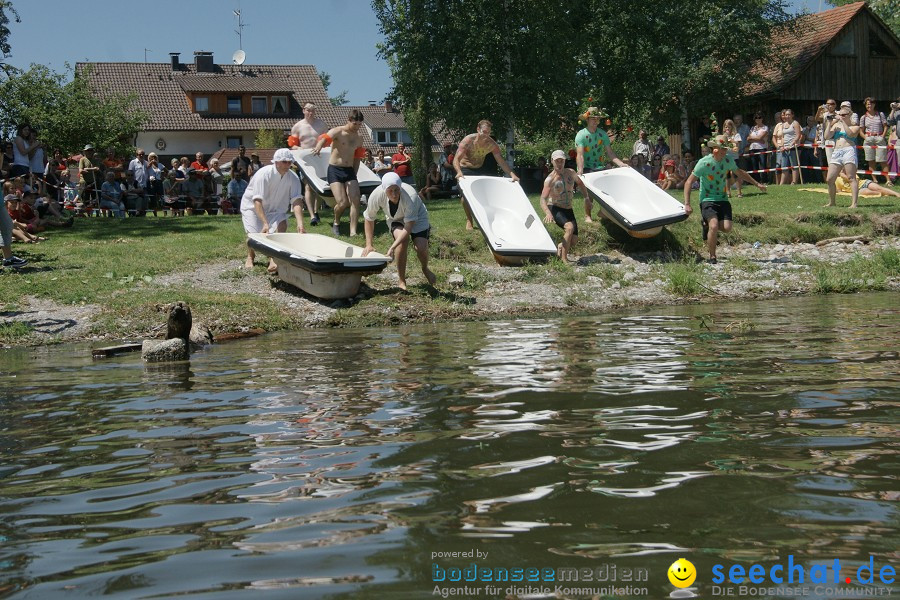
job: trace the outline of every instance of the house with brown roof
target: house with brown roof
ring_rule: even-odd
[[[762,79],[746,88],[748,98],[738,110],[748,113],[759,109],[768,117],[781,108],[792,108],[799,119],[812,114],[828,98],[851,101],[856,112],[864,112],[863,98],[871,97],[876,99],[879,110],[889,112],[889,105],[900,93],[900,39],[865,2],[857,2],[817,13],[797,17],[795,35],[780,35],[776,40],[783,56],[777,63],[770,61],[757,67]]]
[[[190,156],[199,151],[209,155],[225,147],[253,146],[256,134],[261,129],[288,131],[296,121],[302,119],[302,105],[309,101],[319,106],[322,118],[331,125],[334,121],[329,98],[313,65],[215,65],[212,52],[194,52],[194,63],[181,63],[178,53],[172,53],[170,63],[77,63],[76,74],[89,76],[98,91],[122,94],[137,93],[137,106],[149,114],[149,120],[135,141],[135,145],[163,156]]]

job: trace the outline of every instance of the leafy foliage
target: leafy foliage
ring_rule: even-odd
[[[347,97],[348,91],[343,89],[340,93],[333,97],[328,98],[333,106],[341,106],[347,104]],[[318,75],[327,94],[327,92],[331,83],[331,78],[330,74],[324,71],[318,71]]]
[[[10,56],[11,51],[11,47],[8,40],[10,34],[9,25],[11,15],[15,22],[20,22],[19,16],[9,0],[0,0],[0,57],[4,59]],[[13,70],[4,60],[0,60],[0,70],[9,76]]]
[[[278,148],[283,147],[286,143],[282,132],[278,130],[274,130],[260,129],[255,136],[255,148]]]
[[[68,153],[80,151],[84,144],[91,143],[100,148],[115,148],[118,153],[129,153],[133,147],[133,140],[149,116],[136,109],[136,97],[106,93],[91,86],[89,69],[81,72],[68,81],[66,75],[57,73],[42,65],[32,65],[29,70],[13,75],[0,84],[0,132],[7,137],[13,136],[18,123],[29,123],[39,131],[39,137],[48,148],[59,148]]]

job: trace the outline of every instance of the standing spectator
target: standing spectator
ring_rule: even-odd
[[[86,208],[96,206],[99,201],[100,173],[101,171],[100,167],[94,164],[95,149],[91,144],[87,144],[83,150],[83,155],[79,161],[78,166],[79,180],[80,190],[79,194]]]
[[[412,171],[411,162],[411,158],[403,142],[400,142],[397,147],[397,153],[393,154],[391,163],[394,171],[400,178],[403,183],[414,186],[415,182]]]
[[[259,154],[255,152],[250,154],[251,160],[250,166],[248,170],[248,174],[252,179],[252,175],[262,168],[262,165],[260,159]]]
[[[842,107],[834,119],[826,121],[824,136],[826,140],[835,139],[835,144],[830,163],[827,178],[829,197],[829,203],[824,206],[835,206],[836,182],[838,175],[843,171],[851,183],[851,208],[856,208],[858,204],[858,182],[856,175],[858,161],[856,145],[856,141],[860,129],[858,125],[852,125],[852,113],[850,108]]]
[[[748,137],[750,132],[750,128],[747,124],[743,122],[743,114],[734,114],[733,119],[736,131],[740,136],[740,141],[738,147],[738,155],[739,155],[737,163],[740,168],[746,170],[748,162],[745,155],[747,150],[748,142]]]
[[[3,142],[3,153],[0,157],[0,179],[6,179],[10,178],[9,173],[14,161],[14,144],[11,142]]]
[[[848,100],[846,100],[841,103],[840,107],[849,109],[851,113],[851,117],[850,124],[853,125],[859,125],[859,117],[857,113],[852,111],[852,103]]]
[[[870,171],[877,171],[879,166],[881,171],[888,171],[886,140],[890,132],[884,112],[877,111],[874,98],[868,97],[864,100],[866,112],[859,121],[860,130],[864,138],[864,154]],[[878,182],[877,175],[872,175],[872,181]],[[889,179],[886,175],[886,183],[891,184]]]
[[[730,119],[726,119],[723,125],[723,134],[729,146],[726,152],[726,156],[731,159],[737,164],[739,159],[740,147],[742,140],[741,135],[737,132],[735,122]],[[733,181],[738,193],[738,197],[743,197],[742,192],[742,180],[731,173],[728,180],[728,195],[730,199],[730,192]]]
[[[639,132],[639,138],[634,142],[632,154],[635,155],[635,154],[643,156],[645,165],[650,161],[651,153],[652,152],[647,132],[642,128]]]
[[[42,143],[37,140],[37,130],[32,127],[29,139],[29,144],[33,149],[29,154],[29,166],[31,174],[31,183],[32,189],[42,194],[43,192],[43,178],[46,166],[45,161],[45,154]]]
[[[662,162],[664,156],[670,154],[670,147],[666,143],[664,137],[660,135],[657,139],[657,141],[653,148],[653,156],[659,158]]]
[[[244,145],[240,145],[238,149],[239,153],[231,162],[231,173],[236,173],[239,169],[243,169],[246,173],[249,170],[251,162],[249,157],[246,156],[246,149]]]
[[[800,150],[801,166],[808,167],[806,179],[806,183],[820,183],[822,180],[820,171],[814,168],[818,166],[817,153],[820,136],[820,130],[815,116],[809,116],[807,119],[807,126],[802,129],[800,143],[802,146]]]
[[[783,169],[780,173],[780,185],[786,185],[790,183],[795,184],[799,183],[799,162],[796,148],[801,135],[801,125],[795,120],[792,109],[782,109],[781,114],[781,122],[775,126],[772,137],[777,153],[777,167]]]
[[[198,151],[195,155],[195,160],[190,164],[190,168],[192,168],[201,175],[201,179],[205,177],[208,167],[206,162],[204,153]]]
[[[147,187],[148,191],[148,202],[152,202],[154,215],[156,216],[156,210],[161,207],[160,202],[163,195],[163,181],[164,179],[163,170],[158,162],[158,156],[152,151],[148,156],[148,163],[147,167],[148,179]]]
[[[2,238],[2,253],[3,257],[2,266],[10,268],[17,269],[28,264],[26,260],[13,255],[11,247],[14,237],[14,225],[11,217],[5,207],[0,207],[0,238]]]
[[[710,118],[706,116],[700,118],[697,128],[697,135],[698,145],[703,146],[709,140],[713,133]]]
[[[376,154],[372,170],[380,177],[387,173],[392,171],[391,167],[386,160],[385,153],[383,149],[379,149]]]
[[[182,174],[182,176],[186,181],[189,177],[190,162],[187,157],[181,157],[179,163],[179,167],[178,167]]]
[[[103,160],[104,172],[112,170],[114,173],[117,182],[123,180],[124,170],[124,161],[118,157],[115,148],[109,148],[107,151],[107,157]]]
[[[134,184],[147,190],[149,180],[149,164],[146,159],[145,151],[141,148],[137,148],[135,158],[131,160],[126,171],[133,177]]]
[[[900,168],[897,151],[898,137],[898,128],[900,128],[900,96],[895,102],[890,105],[892,110],[888,117],[888,126],[890,130],[888,141],[889,148],[887,157],[888,167],[890,172],[897,173]],[[894,176],[893,182],[895,183],[900,177]]]
[[[756,178],[761,182],[766,183],[768,180],[767,174],[762,170],[766,168],[766,156],[765,152],[768,144],[769,131],[764,122],[762,113],[758,112],[754,115],[754,125],[750,128],[750,132],[748,136],[749,148],[749,160],[752,171],[757,171]]]
[[[27,124],[20,124],[18,128],[17,134],[13,141],[13,157],[12,166],[9,171],[9,177],[12,178],[29,175],[31,171],[31,158],[35,150],[40,147],[40,143],[33,139],[31,126]]]
[[[365,157],[363,160],[363,162],[369,169],[374,171],[374,157],[371,149],[366,148],[365,153]]]
[[[318,106],[308,101],[303,107],[304,118],[296,123],[291,130],[291,135],[296,137],[297,145],[291,148],[298,149],[311,149],[315,147],[318,137],[329,130],[324,121],[316,116]],[[305,179],[301,177],[301,186],[304,192],[304,201],[310,216],[310,225],[317,226],[321,220],[318,214],[319,197]]]
[[[210,185],[210,195],[214,198],[217,205],[221,206],[221,202],[223,197],[223,191],[224,173],[221,171],[218,158],[211,158],[209,162],[209,168],[207,178]]]

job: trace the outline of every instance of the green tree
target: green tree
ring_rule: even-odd
[[[286,141],[282,131],[266,129],[259,129],[255,137],[255,148],[279,148],[285,145]]]
[[[6,63],[5,59],[9,57],[11,52],[11,47],[8,40],[10,33],[9,26],[11,15],[16,23],[21,22],[18,14],[13,7],[9,0],[0,0],[0,70],[8,76],[15,70]]]
[[[340,93],[333,97],[329,97],[332,106],[341,106],[347,104],[348,91],[343,89]],[[318,74],[324,88],[327,93],[331,83],[331,75],[324,71],[319,71]]]
[[[900,0],[867,0],[868,5],[885,23],[893,32],[896,36],[900,37]],[[830,4],[834,6],[841,6],[852,3],[859,0],[830,0]]]
[[[18,124],[28,122],[38,130],[40,138],[48,148],[59,148],[68,153],[80,151],[84,144],[91,143],[100,148],[114,148],[122,154],[132,151],[135,137],[149,116],[136,109],[136,95],[124,96],[94,89],[91,84],[88,70],[78,74],[67,81],[67,75],[54,72],[42,65],[32,65],[29,70],[14,75],[0,83],[0,130],[7,137],[13,135]]]

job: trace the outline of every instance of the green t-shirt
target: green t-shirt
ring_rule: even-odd
[[[716,161],[711,153],[699,160],[691,173],[700,180],[700,202],[721,202],[728,201],[727,190],[727,172],[736,172],[738,168],[733,158],[727,156],[720,161]]]
[[[578,132],[576,136],[576,146],[584,149],[584,169],[600,169],[604,168],[607,158],[607,150],[611,145],[610,140],[606,132],[598,128],[592,135],[586,127]]]

